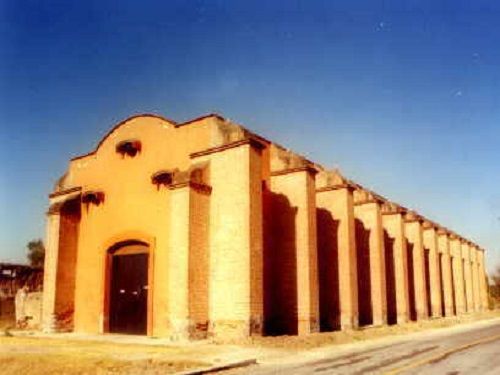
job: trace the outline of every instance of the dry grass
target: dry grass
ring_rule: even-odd
[[[2,374],[49,374],[53,375],[66,374],[167,374],[191,368],[210,365],[200,359],[193,353],[193,349],[144,345],[122,344],[76,340],[23,337],[0,337],[0,361]]]
[[[75,374],[73,375],[94,374],[166,374],[173,373],[190,368],[199,366],[205,364],[198,362],[183,360],[172,361],[155,359],[130,360],[109,358],[108,357],[87,355],[84,352],[78,355],[58,354],[42,354],[25,353],[21,354],[0,354],[0,361],[3,374],[45,374],[58,375]]]
[[[208,366],[217,362],[221,354],[234,354],[237,349],[253,351],[257,349],[261,356],[271,353],[273,355],[286,355],[305,350],[330,345],[343,344],[396,335],[402,335],[412,332],[448,327],[463,323],[500,317],[500,310],[451,318],[430,320],[396,326],[377,327],[358,330],[311,334],[306,336],[254,337],[241,341],[224,342],[224,344],[237,344],[237,347],[204,343],[195,345],[173,346],[135,344],[119,342],[97,341],[69,338],[56,338],[21,336],[0,336],[0,374],[48,374],[52,375],[73,374],[166,374],[189,369]]]

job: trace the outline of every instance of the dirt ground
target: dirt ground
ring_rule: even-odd
[[[3,331],[8,328],[13,327],[14,327],[14,321],[10,319],[2,318],[0,318],[0,331]]]
[[[242,341],[226,341],[218,343],[233,343],[249,347],[256,346],[254,347],[274,348],[290,350],[299,350],[310,349],[330,345],[344,344],[373,339],[386,336],[401,335],[411,332],[417,332],[425,330],[443,328],[465,323],[500,317],[500,310],[495,310],[469,315],[465,315],[458,317],[440,318],[427,320],[399,325],[375,327],[370,327],[349,331],[342,331],[317,333],[304,336],[252,337]]]
[[[500,317],[500,311],[496,310],[474,315],[425,321],[397,326],[375,327],[352,331],[321,333],[304,336],[257,337],[231,342],[204,342],[175,345],[151,345],[131,343],[119,338],[113,341],[85,339],[68,336],[46,337],[4,329],[11,324],[8,322],[0,322],[4,333],[0,338],[0,373],[8,375],[13,374],[49,374],[53,375],[72,374],[165,374],[252,358],[279,357],[309,349],[332,345],[360,342],[366,340],[452,326],[458,324]]]
[[[123,344],[65,339],[53,339],[41,337],[11,336],[0,337],[0,372],[5,375],[16,374],[50,374],[54,375],[79,374],[167,374],[198,367],[205,367],[211,363],[202,361],[192,350],[182,348],[142,345]]]
[[[0,354],[0,363],[2,374],[8,375],[13,374],[51,374],[58,375],[77,374],[81,375],[86,374],[90,375],[97,374],[171,374],[180,371],[199,366],[205,363],[190,361],[173,361],[152,359],[136,360],[115,359],[106,357],[80,354],[76,356],[69,356],[65,354],[58,355],[54,354],[49,355],[32,353],[30,354]]]

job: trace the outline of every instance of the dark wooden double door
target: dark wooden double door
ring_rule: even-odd
[[[109,332],[116,333],[143,335],[147,334],[148,281],[148,259],[149,257],[147,253],[139,253],[137,254],[117,254],[112,256],[109,320]]]

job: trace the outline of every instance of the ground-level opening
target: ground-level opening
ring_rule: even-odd
[[[413,255],[413,244],[407,241],[407,254],[408,276],[408,285],[409,307],[409,317],[410,321],[416,321],[417,319],[415,292],[414,268]]]
[[[108,332],[113,333],[143,335],[147,335],[148,309],[148,291],[149,249],[147,244],[136,241],[129,241],[114,246],[110,250],[108,255],[110,260],[109,291],[109,325]]]
[[[355,225],[357,260],[358,292],[359,326],[373,325],[373,310],[371,292],[371,277],[370,254],[370,230],[365,228],[361,220],[355,219]]]
[[[275,193],[265,190],[264,198],[265,202],[264,206],[266,211],[264,217],[265,222],[264,251],[264,334],[269,336],[288,335],[298,335],[298,305],[297,272],[296,225],[297,208],[291,205],[286,195]]]
[[[461,268],[462,272],[461,277],[463,288],[462,287],[464,306],[464,311],[466,312],[470,311],[469,310],[467,295],[467,290],[466,292],[467,287],[466,283],[465,266],[465,260],[463,259],[461,259],[462,266]]]
[[[430,250],[428,249],[424,249],[424,272],[425,280],[426,300],[428,318],[432,316],[431,290],[430,279]]]
[[[340,317],[340,299],[339,270],[338,233],[340,222],[339,220],[335,220],[329,211],[324,209],[317,209],[317,229],[318,251],[318,267],[319,289],[320,323],[320,332],[340,330],[341,326]],[[348,273],[348,270],[343,271]]]
[[[439,276],[440,289],[441,303],[441,316],[446,316],[445,305],[444,283],[443,266],[443,258],[444,258],[442,253],[440,253],[439,256],[438,268]]]
[[[456,298],[456,294],[455,275],[454,277],[455,273],[453,270],[455,264],[455,260],[452,256],[451,258],[452,272],[451,282],[452,298],[452,309],[453,315],[457,315]]]
[[[387,231],[384,231],[385,260],[386,278],[386,288],[387,310],[387,324],[392,325],[397,324],[397,313],[396,290],[396,277],[395,272],[394,251],[394,247],[395,239],[388,235]]]

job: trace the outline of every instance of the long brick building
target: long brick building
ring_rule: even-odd
[[[467,238],[358,184],[299,155],[217,115],[209,115],[179,124],[156,115],[138,115],[119,123],[101,140],[93,152],[71,159],[67,172],[57,183],[49,199],[44,286],[43,318],[45,330],[67,329],[88,333],[128,333],[175,339],[259,335],[299,334],[389,324],[475,312],[487,309],[487,289],[483,249]]]

